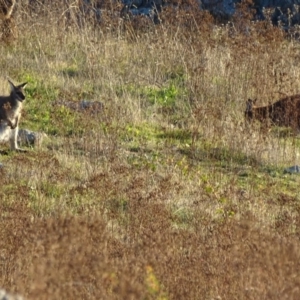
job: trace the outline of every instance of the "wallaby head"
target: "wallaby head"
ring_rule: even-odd
[[[27,82],[21,84],[16,86],[9,80],[7,81],[9,82],[11,89],[11,94],[10,94],[13,99],[21,102],[26,99],[25,98],[24,90],[22,90],[26,87],[27,83]]]

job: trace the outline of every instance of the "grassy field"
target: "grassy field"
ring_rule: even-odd
[[[23,11],[19,14],[18,38],[11,44],[0,43],[1,94],[7,93],[8,86],[5,76],[9,76],[17,83],[27,81],[25,108],[19,127],[46,133],[47,137],[41,147],[29,148],[27,153],[9,153],[1,156],[0,197],[0,285],[7,290],[19,293],[27,299],[291,299],[300,298],[300,215],[299,176],[284,173],[284,169],[299,163],[300,142],[285,128],[268,128],[244,122],[245,103],[248,98],[258,98],[259,104],[267,104],[287,95],[298,93],[300,89],[300,44],[266,22],[254,23],[236,16],[234,25],[215,25],[208,14],[166,10],[161,16],[163,23],[154,26],[147,18],[128,21],[106,14],[97,28],[60,22],[54,13],[32,17]],[[83,100],[100,101],[105,107],[98,113],[76,111],[60,103],[67,100],[76,103]]]

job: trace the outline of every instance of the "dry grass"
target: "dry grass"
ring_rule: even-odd
[[[2,94],[6,88],[4,75],[8,75],[16,81],[29,81],[21,127],[46,132],[48,137],[43,146],[25,153],[9,153],[0,157],[3,164],[0,179],[0,282],[2,287],[32,299],[299,299],[299,260],[299,177],[283,174],[283,168],[298,163],[299,143],[287,130],[276,128],[270,131],[257,125],[245,126],[243,115],[246,99],[257,97],[261,104],[276,100],[283,94],[290,95],[299,92],[298,42],[287,39],[280,29],[271,27],[268,22],[254,23],[236,18],[234,25],[215,25],[207,14],[178,11],[166,10],[161,13],[162,24],[154,26],[148,19],[124,20],[117,18],[118,7],[103,14],[102,23],[97,27],[68,22],[53,7],[54,11],[37,8],[35,12],[20,11],[18,16],[19,38],[11,45],[1,45]],[[79,112],[59,104],[63,101],[78,102],[83,99],[101,101],[104,105],[103,113]]]

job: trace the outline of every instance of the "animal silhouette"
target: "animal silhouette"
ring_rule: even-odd
[[[295,132],[300,130],[300,94],[290,96],[280,99],[272,104],[264,106],[256,106],[256,100],[248,99],[246,105],[245,116],[247,120],[257,120],[263,123],[269,123],[270,125],[274,125],[286,127],[291,127]]]
[[[24,99],[25,101],[24,89],[27,84],[26,82],[16,86],[8,79],[11,89],[10,94],[6,96],[0,96],[0,142],[10,141],[11,150],[20,150],[17,145],[18,127],[21,115],[23,104]]]

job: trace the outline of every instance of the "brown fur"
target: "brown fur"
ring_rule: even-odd
[[[272,125],[282,126],[287,127],[291,127],[294,131],[298,131],[300,128],[300,94],[280,99],[274,103],[266,106],[255,106],[256,100],[249,99],[246,103],[245,117],[249,120],[257,120],[263,123],[268,123],[268,122]]]

